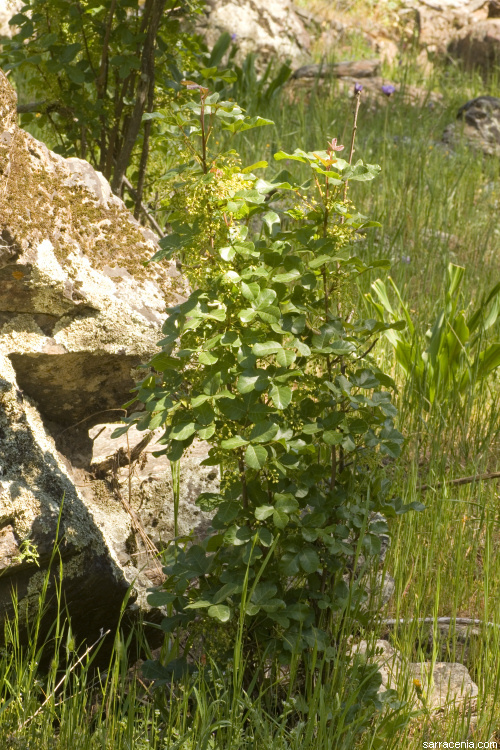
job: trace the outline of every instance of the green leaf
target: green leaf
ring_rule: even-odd
[[[256,520],[262,521],[266,519],[273,514],[274,510],[274,506],[270,505],[263,505],[256,508],[254,513]]]
[[[316,269],[335,259],[324,254],[313,258],[307,263],[308,267],[312,269]]]
[[[236,593],[241,592],[242,586],[236,583],[230,582],[221,587],[212,598],[215,605],[219,604],[229,597]]]
[[[269,613],[276,612],[285,608],[285,603],[282,599],[272,598],[265,601],[265,603],[261,604],[261,608],[264,612]]]
[[[323,442],[329,445],[334,446],[339,445],[343,442],[344,437],[343,433],[334,431],[325,431],[322,436]]]
[[[180,441],[172,440],[170,443],[166,454],[170,461],[176,461],[181,459],[184,452],[185,446],[184,442]],[[166,451],[162,451],[159,453],[153,453],[153,456],[161,455]]]
[[[257,313],[252,308],[248,308],[245,310],[240,310],[238,314],[238,318],[240,319],[242,323],[251,323],[254,318],[256,317]]]
[[[262,527],[257,530],[257,534],[259,543],[266,547],[270,547],[274,540],[273,535],[270,530],[265,527]]]
[[[242,394],[250,393],[255,390],[259,392],[264,391],[268,385],[268,376],[265,370],[250,370],[248,371],[244,371],[239,377],[237,381],[237,389]]]
[[[73,60],[82,48],[81,44],[79,42],[67,45],[59,56],[59,62],[65,65],[73,61]]]
[[[116,439],[127,433],[131,426],[127,424],[116,429],[115,429],[111,435],[111,439]]]
[[[253,469],[259,470],[263,468],[268,458],[267,450],[263,447],[258,445],[257,446],[249,445],[245,452],[245,461],[246,465]]]
[[[212,602],[208,600],[203,600],[201,599],[189,604],[188,604],[184,606],[184,610],[186,610],[208,608],[212,606]]]
[[[266,161],[260,161],[242,169],[242,173],[244,174],[248,174],[252,172],[256,169],[264,168],[268,166],[268,162]]]
[[[272,341],[268,341],[264,343],[258,343],[254,344],[252,348],[252,352],[258,357],[266,357],[270,355],[275,354],[283,348],[279,342]]]
[[[276,527],[280,529],[284,529],[288,524],[290,519],[288,514],[282,510],[275,509],[273,513],[273,522]]]
[[[236,436],[229,439],[225,440],[220,443],[221,447],[225,450],[233,450],[248,444],[248,440],[245,439],[240,436]]]
[[[241,118],[236,119],[232,122],[226,121],[221,117],[222,125],[223,129],[227,130],[233,133],[243,132],[256,127],[260,127],[266,125],[270,125],[274,124],[273,121],[262,118],[257,116],[252,118],[247,118],[242,115]]]
[[[279,366],[282,367],[288,368],[292,365],[296,358],[295,354],[292,350],[286,349],[282,349],[276,353],[276,360]]]
[[[238,516],[240,511],[240,507],[238,503],[232,502],[223,502],[220,506],[214,519],[214,527],[218,528],[232,522]]]
[[[81,84],[85,82],[85,74],[81,69],[74,66],[69,66],[65,68],[66,73],[71,81],[77,84]]]
[[[270,391],[270,396],[272,400],[274,405],[277,409],[282,410],[287,408],[291,402],[292,398],[292,390],[288,386],[274,385]]]
[[[202,351],[198,356],[198,360],[200,364],[205,365],[210,365],[214,364],[218,361],[218,357],[211,354],[207,351]]]
[[[304,342],[303,342],[299,339],[294,339],[293,344],[297,350],[298,354],[302,356],[306,357],[310,356],[311,352],[311,350],[309,346]]]
[[[277,587],[274,583],[268,582],[264,582],[256,585],[252,593],[251,597],[251,601],[255,604],[261,605],[268,600],[272,599],[278,591]]]
[[[210,512],[214,510],[219,506],[222,501],[222,497],[219,493],[215,493],[206,492],[199,495],[196,500],[196,505],[202,510],[206,512]]]
[[[271,441],[275,438],[279,430],[278,425],[273,422],[265,421],[261,421],[254,426],[250,434],[249,439],[251,443],[263,443]]]
[[[309,163],[310,161],[306,153],[299,149],[296,149],[294,154],[289,154],[281,150],[274,154],[274,159],[278,161],[286,159],[287,160],[291,160],[298,161],[304,163]]]
[[[197,433],[200,440],[209,440],[215,433],[216,427],[214,423],[207,426],[197,429]]]
[[[229,607],[225,605],[220,604],[216,605],[212,605],[207,612],[209,616],[222,622],[226,622],[230,620],[231,616],[231,611]]]
[[[318,553],[314,549],[310,548],[305,548],[299,552],[299,562],[302,569],[305,572],[309,574],[313,573],[319,568],[320,564]]]
[[[164,372],[167,370],[178,370],[180,366],[180,362],[179,359],[172,357],[168,354],[163,352],[154,356],[149,365],[159,372]]]
[[[306,603],[301,602],[287,606],[286,610],[285,610],[287,617],[302,623],[306,621],[310,615],[311,611],[309,607]]]
[[[477,370],[479,378],[483,378],[485,377],[500,366],[500,343],[492,343],[479,355],[477,364],[478,370]],[[473,365],[473,372],[475,368]]]
[[[164,667],[159,661],[153,660],[148,660],[143,663],[141,667],[141,673],[146,679],[154,681],[155,685],[159,686],[169,684],[176,681],[180,681],[187,674],[191,671],[192,667],[190,667],[184,659],[179,658],[171,661]]]
[[[331,343],[330,343],[328,348],[334,353],[340,355],[346,355],[351,353],[355,350],[355,346],[350,342],[345,341],[341,340],[337,340]]]
[[[244,297],[249,300],[252,301],[257,298],[260,292],[260,286],[255,282],[248,284],[244,283],[246,282],[241,282],[241,290]]]
[[[273,226],[279,227],[281,223],[279,216],[275,211],[268,211],[263,217],[264,222],[268,228],[271,235],[273,231]]]
[[[170,429],[169,437],[177,441],[183,441],[191,437],[196,431],[196,426],[194,422],[190,422],[188,423],[183,423],[175,425]]]
[[[229,32],[223,32],[218,39],[212,49],[210,57],[208,61],[208,68],[214,67],[215,71],[216,71],[224,56],[231,45],[232,40]],[[207,78],[210,71],[205,70],[202,72]]]
[[[228,246],[219,249],[219,254],[224,261],[228,262],[232,261],[236,254],[236,252],[232,247]]]
[[[255,310],[251,308],[247,308],[238,312],[238,316],[243,323],[248,323],[252,322],[255,318],[257,314]]]
[[[147,600],[148,604],[152,607],[162,607],[172,603],[177,599],[177,594],[159,590],[148,595]]]
[[[272,281],[275,282],[288,284],[290,282],[295,280],[301,276],[301,272],[297,269],[293,269],[290,271],[285,273],[281,273],[273,276]]]
[[[277,293],[272,289],[264,289],[259,293],[255,303],[254,308],[259,311],[266,310],[273,305],[277,297]]]
[[[360,159],[356,164],[346,169],[343,174],[344,180],[365,181],[372,180],[380,173],[381,169],[380,165],[363,164]]]
[[[236,398],[232,399],[225,397],[218,399],[217,404],[219,409],[223,415],[232,420],[239,420],[243,418],[247,412],[247,408],[244,402],[240,399]]]
[[[277,510],[281,510],[287,513],[291,513],[296,512],[299,508],[299,504],[296,498],[292,494],[287,494],[275,493],[274,498],[276,502],[275,506]]]

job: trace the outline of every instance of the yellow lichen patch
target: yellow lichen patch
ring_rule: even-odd
[[[25,253],[25,260],[35,259],[36,251],[44,241],[52,244],[55,257],[65,271],[69,254],[77,249],[88,257],[93,267],[99,270],[107,266],[125,268],[138,282],[153,278],[159,284],[167,299],[173,292],[171,274],[167,265],[156,264],[146,269],[143,264],[157,251],[152,234],[144,230],[133,218],[120,199],[110,193],[109,187],[90,165],[80,160],[66,160],[51,152],[42,144],[16,126],[16,96],[4,75],[0,74],[0,214],[3,226],[15,231],[16,242]]]

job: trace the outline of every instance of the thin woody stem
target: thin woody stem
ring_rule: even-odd
[[[200,121],[201,125],[202,147],[202,168],[204,173],[207,174],[206,153],[206,148],[208,139],[205,132],[205,100],[206,96],[202,94],[201,99],[201,106]]]
[[[330,486],[330,490],[333,491],[335,487],[336,482],[337,466],[337,461],[336,450],[335,446],[332,446],[331,451],[331,469]]]
[[[354,147],[357,128],[357,121],[361,98],[361,92],[356,90],[355,95],[355,105],[353,125],[350,148],[349,158],[348,162],[351,166],[354,152]],[[348,181],[346,181],[344,187],[344,191],[343,198],[344,202],[347,200]]]
[[[240,478],[242,483],[242,496],[243,506],[245,510],[248,508],[248,494],[247,489],[245,468],[243,459],[240,457],[238,460],[238,466],[240,474]]]

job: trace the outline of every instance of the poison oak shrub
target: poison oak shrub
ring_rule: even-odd
[[[379,171],[378,165],[350,164],[336,155],[342,149],[333,138],[325,150],[275,154],[275,160],[305,164],[312,178],[302,186],[286,171],[270,182],[255,175],[265,162],[242,169],[236,151],[216,152],[210,148],[222,131],[233,133],[267,124],[262,118],[248,119],[235,103],[224,101],[197,84],[186,82],[197,98],[184,107],[153,114],[166,139],[177,137],[184,162],[169,174],[169,197],[164,201],[172,231],[153,260],[177,256],[193,290],[188,299],[168,311],[159,352],[149,364],[150,374],[137,386],[135,400],[146,408],[131,415],[116,436],[135,424],[139,430],[164,429],[159,452],[176,463],[196,438],[210,446],[204,465],[220,466],[220,492],[202,494],[197,501],[201,509],[214,512],[212,527],[202,544],[179,538],[170,544],[165,561],[166,583],[151,598],[151,603],[169,605],[172,614],[162,625],[167,632],[205,620],[225,623],[255,648],[255,653],[277,655],[286,662],[292,652],[328,649],[334,624],[358,612],[366,595],[360,583],[360,560],[368,561],[380,551],[380,535],[388,532],[385,522],[372,520],[374,510],[391,517],[409,509],[391,495],[391,483],[382,464],[398,456],[404,437],[394,428],[393,381],[375,365],[370,355],[377,338],[388,326],[383,322],[357,318],[355,279],[370,268],[354,251],[356,234],[372,225],[345,198],[347,180],[372,180]]]

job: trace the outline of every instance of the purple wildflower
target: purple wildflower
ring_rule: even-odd
[[[411,257],[407,255],[402,255],[401,257],[401,261],[405,264],[410,264],[411,262]]]
[[[386,84],[381,87],[382,92],[388,97],[395,93],[396,89],[392,84]]]
[[[231,35],[231,39],[234,43],[235,42],[237,38],[237,34],[236,33],[232,33]]]
[[[356,81],[354,88],[354,93],[356,94],[360,93],[363,89],[363,85],[361,83],[357,82]]]

